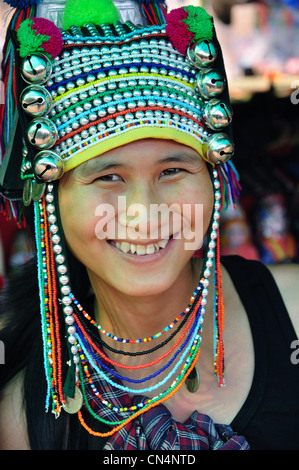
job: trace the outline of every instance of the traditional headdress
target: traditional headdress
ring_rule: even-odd
[[[190,6],[167,12],[163,1],[127,1],[73,0],[52,2],[37,0],[9,1],[9,5],[17,8],[10,25],[4,53],[3,77],[6,85],[6,102],[1,111],[2,139],[2,161],[0,175],[0,190],[2,194],[2,210],[22,223],[22,207],[33,205],[38,265],[40,304],[46,378],[48,386],[46,407],[59,415],[63,409],[78,412],[83,425],[87,428],[80,410],[82,395],[89,408],[86,389],[97,398],[100,408],[115,412],[115,419],[108,422],[115,427],[104,435],[110,435],[140,414],[166,400],[180,388],[194,369],[200,351],[201,331],[211,274],[215,276],[215,371],[221,386],[223,382],[223,346],[222,342],[223,312],[219,255],[219,213],[222,207],[235,200],[239,189],[237,173],[230,160],[234,151],[231,135],[232,116],[222,55],[211,16],[202,8]],[[111,149],[142,138],[170,139],[192,147],[210,164],[215,191],[215,204],[200,283],[185,311],[163,330],[144,340],[117,338],[103,330],[85,311],[72,291],[57,203],[57,182],[63,174],[83,162]],[[112,363],[88,333],[90,328],[97,328],[103,334],[125,344],[159,340],[163,333],[173,328],[170,338],[182,331],[176,343],[168,352],[170,362],[158,372],[165,376],[154,387],[138,389],[138,393],[161,388],[173,376],[173,384],[153,398],[126,409],[120,409],[100,393],[92,379],[91,369],[110,385],[134,393],[134,389],[121,385],[117,379],[127,380],[115,373]],[[66,334],[71,366],[66,379],[62,376],[61,346]],[[59,323],[60,314],[65,318],[66,330],[62,332]],[[91,411],[95,418],[106,423],[101,412]],[[63,27],[59,29],[48,17]],[[136,382],[146,382],[151,376]],[[125,20],[120,22],[120,12]]]

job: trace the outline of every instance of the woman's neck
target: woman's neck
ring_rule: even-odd
[[[148,337],[156,333],[166,326],[171,323],[178,314],[185,310],[189,302],[190,297],[197,286],[200,278],[201,260],[198,260],[194,269],[191,265],[184,270],[170,288],[163,292],[156,295],[140,296],[132,296],[118,291],[101,280],[97,279],[90,275],[91,282],[95,295],[95,320],[107,331],[119,337],[130,339],[135,339]]]

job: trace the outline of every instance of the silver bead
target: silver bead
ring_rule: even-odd
[[[54,198],[53,194],[47,194],[45,197],[47,202],[50,203],[52,203],[54,199]],[[56,221],[56,217],[54,216],[55,217],[55,221]],[[49,217],[48,220],[50,223]],[[56,222],[51,222],[54,223]]]
[[[76,327],[72,325],[71,327],[70,325],[67,331],[69,335],[73,335],[76,331]]]
[[[89,134],[90,133],[86,130],[85,130],[81,132],[81,138],[84,139],[88,138]]]
[[[55,254],[60,254],[62,252],[62,248],[61,245],[57,244],[53,246],[53,250]]]
[[[128,122],[129,121],[134,119],[134,115],[132,113],[129,113],[125,114],[125,118]]]
[[[211,270],[208,268],[206,268],[204,272],[204,275],[206,278],[210,276],[211,274]]]
[[[38,179],[48,182],[57,180],[63,175],[64,171],[64,165],[62,159],[55,153],[49,150],[45,150],[38,153],[35,158],[34,163],[34,171]]]
[[[73,359],[74,364],[78,364],[79,362],[80,361],[78,356],[76,354],[75,356],[74,354]]]
[[[58,264],[60,264],[64,263],[65,259],[64,255],[58,254],[60,255],[57,255],[55,259]]]
[[[53,214],[55,211],[55,206],[52,204],[48,204],[46,207],[47,212],[51,214]]]
[[[71,335],[68,337],[68,342],[71,344],[75,344],[77,341],[75,336]]]
[[[65,317],[65,323],[68,325],[70,325],[74,324],[75,320],[74,319],[71,315],[69,315]]]
[[[39,117],[34,119],[29,125],[27,131],[27,136],[30,143],[35,147],[42,149],[49,149],[54,145],[58,138],[58,134],[57,129],[54,123],[49,119],[43,117]]]
[[[66,296],[62,298],[62,301],[63,305],[68,306],[71,304],[72,300],[69,296]]]
[[[63,275],[67,273],[67,268],[64,264],[60,264],[57,268],[57,271],[58,273]]]
[[[21,73],[22,77],[26,83],[33,84],[42,84],[46,82],[49,78],[52,72],[52,64],[50,60],[46,55],[39,53],[34,53],[36,54],[31,54],[25,57],[22,63],[21,68]]]
[[[66,285],[65,285],[61,287],[61,293],[66,296],[70,294],[71,291],[70,286]]]
[[[215,194],[215,200],[220,200],[222,196],[221,197],[221,192],[220,191],[216,191]]]
[[[58,231],[58,226],[54,224],[50,225],[49,229],[52,234],[56,234]]]
[[[65,306],[63,307],[63,311],[65,315],[72,315],[73,313],[73,307],[70,305]]]
[[[232,141],[226,134],[220,133],[221,134],[216,134],[211,137],[208,144],[206,156],[208,160],[212,163],[218,164],[223,163],[231,159],[234,154],[234,145]]]
[[[203,289],[202,291],[202,295],[204,298],[208,296],[208,289]]]
[[[63,275],[59,277],[59,282],[63,285],[68,284],[69,282],[69,277],[65,275]]]
[[[212,240],[208,243],[210,244],[208,245],[210,249],[215,249],[216,244],[214,240]]]

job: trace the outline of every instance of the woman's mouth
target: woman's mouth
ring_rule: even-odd
[[[169,242],[173,238],[171,237],[151,243],[147,244],[136,244],[126,241],[121,241],[123,242],[110,240],[107,242],[124,253],[127,254],[140,256],[151,255],[160,251],[161,250],[165,249]]]

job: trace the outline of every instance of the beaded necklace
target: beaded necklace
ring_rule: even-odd
[[[219,212],[222,197],[218,170],[213,170],[214,186],[214,211],[209,232],[209,239],[199,284],[195,290],[186,309],[162,330],[147,338],[131,339],[120,338],[108,332],[87,313],[72,293],[58,211],[55,204],[57,187],[52,184],[47,184],[47,192],[40,201],[34,203],[35,217],[35,229],[38,242],[38,267],[44,359],[47,384],[46,409],[52,404],[52,410],[58,417],[62,409],[74,413],[74,408],[69,409],[69,402],[73,402],[81,424],[93,435],[111,435],[130,421],[154,406],[167,400],[182,386],[193,369],[200,354],[201,332],[207,301],[210,274],[213,267],[215,280],[215,356],[214,360],[215,372],[220,386],[224,384],[223,361],[223,304],[221,286],[219,239]],[[102,405],[110,408],[118,414],[131,414],[123,419],[117,419],[109,424],[115,427],[107,433],[96,433],[85,424],[81,410],[82,402],[75,399],[78,392],[88,409],[91,409],[86,396],[86,380],[93,395],[101,400]],[[93,381],[91,371],[100,377],[114,388],[134,393],[152,392],[162,387],[174,376],[172,384],[167,388],[153,397],[145,400],[137,407],[120,408],[103,398]],[[153,361],[135,366],[121,364],[112,360],[103,352],[103,348],[109,348],[115,353],[132,356],[145,356],[170,342],[186,324],[178,340],[163,354]],[[157,341],[161,336],[170,330],[174,330],[168,338],[151,349],[133,352],[114,349],[97,337],[95,331],[117,342],[127,345]],[[167,363],[154,373],[139,380],[134,380],[119,374],[114,370],[114,366],[128,370],[143,369],[158,364],[169,356]],[[70,358],[69,371],[65,385],[62,384],[62,354],[61,346],[65,332]],[[155,378],[159,375],[163,376],[154,385],[138,390],[122,385],[122,381],[139,384]],[[66,333],[59,324],[58,308],[62,309],[66,326]],[[95,415],[98,420],[102,420],[100,410]],[[60,305],[57,300],[60,291],[61,298]]]
[[[184,311],[171,322],[168,326],[164,328],[159,332],[151,336],[146,338],[134,339],[128,339],[120,338],[111,333],[107,332],[105,329],[94,320],[92,318],[83,308],[79,303],[73,294],[71,292],[70,296],[73,302],[76,306],[83,314],[86,319],[99,330],[99,332],[114,340],[118,342],[125,343],[136,344],[144,342],[148,342],[156,339],[163,335],[166,332],[173,328],[176,323],[178,323],[181,318],[189,312],[201,288],[201,285],[198,285],[190,299],[188,306]]]

